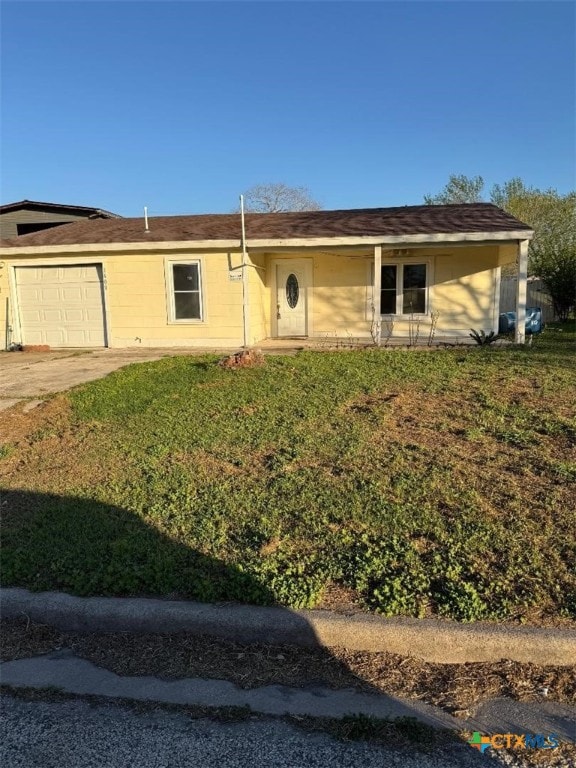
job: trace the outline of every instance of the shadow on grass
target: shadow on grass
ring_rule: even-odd
[[[298,624],[298,644],[314,648],[320,664],[331,664],[333,674],[350,689],[357,689],[350,711],[341,708],[337,715],[351,715],[343,720],[331,721],[323,705],[326,696],[318,687],[310,686],[309,693],[318,699],[318,712],[311,715],[327,722],[320,728],[343,738],[385,741],[391,748],[396,743],[412,742],[425,748],[446,740],[429,729],[446,727],[446,721],[422,705],[411,706],[369,685],[320,644],[313,628],[303,615],[274,604],[272,593],[252,575],[167,537],[124,509],[87,499],[10,490],[0,494],[3,528],[2,585],[23,587],[34,591],[53,590],[83,596],[175,597],[184,588],[187,595],[217,602],[224,595],[240,603],[268,603],[272,607],[259,609],[272,616],[266,638],[260,636],[259,629],[238,630],[226,639],[238,643],[258,642],[279,645],[291,643],[283,635],[283,624],[289,620]],[[276,692],[288,706],[295,693],[279,685]],[[112,632],[112,624],[101,620],[95,633]],[[385,724],[387,707],[392,708],[398,724]],[[31,614],[27,618],[39,623],[50,623],[45,614]],[[476,755],[470,750],[466,752],[468,765],[475,764]],[[364,708],[365,714],[355,716],[354,705]],[[61,608],[59,630],[72,629],[63,625]],[[165,633],[170,634],[175,628],[166,626]],[[201,634],[210,635],[210,625]]]
[[[126,510],[87,499],[11,490],[1,492],[3,551],[1,562],[2,585],[23,587],[36,591],[53,590],[83,596],[102,596],[175,597],[183,592],[194,598],[202,597],[204,602],[221,600],[223,595],[240,603],[270,604],[271,608],[260,608],[271,615],[270,630],[263,639],[257,625],[244,631],[240,626],[229,640],[241,643],[256,641],[280,645],[284,642],[282,626],[289,617],[292,627],[295,618],[298,626],[298,644],[314,648],[333,666],[335,661],[329,651],[319,645],[314,630],[303,616],[277,605],[266,587],[249,574],[165,536]],[[372,691],[341,662],[337,661],[343,677],[351,688],[362,682],[363,691],[378,695],[380,701],[395,701],[398,717],[415,717],[415,711],[374,689]],[[112,630],[113,623],[99,625],[99,631]],[[431,713],[428,724],[432,726],[441,724]],[[31,615],[30,619],[44,624],[43,617]],[[61,625],[57,628],[64,630],[72,628]],[[167,626],[166,633],[175,630]]]

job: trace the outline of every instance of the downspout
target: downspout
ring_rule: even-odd
[[[247,250],[245,228],[244,201],[244,196],[240,195],[241,224],[242,236],[242,277],[243,315],[243,346],[245,350],[248,346],[249,332],[249,295],[248,272]]]

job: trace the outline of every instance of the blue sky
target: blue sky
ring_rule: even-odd
[[[272,181],[307,186],[326,209],[415,204],[444,185],[450,173],[483,174],[488,186],[519,174],[528,184],[567,191],[575,186],[575,4],[568,2],[208,2],[20,2],[2,2],[2,203],[27,199],[100,206],[125,215],[139,215],[146,204],[152,215],[228,211],[236,205],[238,194],[253,184]]]

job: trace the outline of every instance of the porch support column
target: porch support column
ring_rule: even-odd
[[[518,268],[517,279],[516,302],[516,319],[515,344],[525,344],[526,299],[527,295],[527,276],[528,254],[529,240],[521,240],[518,244]]]
[[[374,248],[374,270],[372,304],[373,312],[371,332],[376,345],[380,347],[381,341],[381,276],[382,246],[377,244]]]

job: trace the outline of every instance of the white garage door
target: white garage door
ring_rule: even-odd
[[[22,343],[30,345],[45,344],[55,347],[97,347],[106,345],[102,274],[101,265],[76,265],[68,266],[16,267],[16,280]]]

